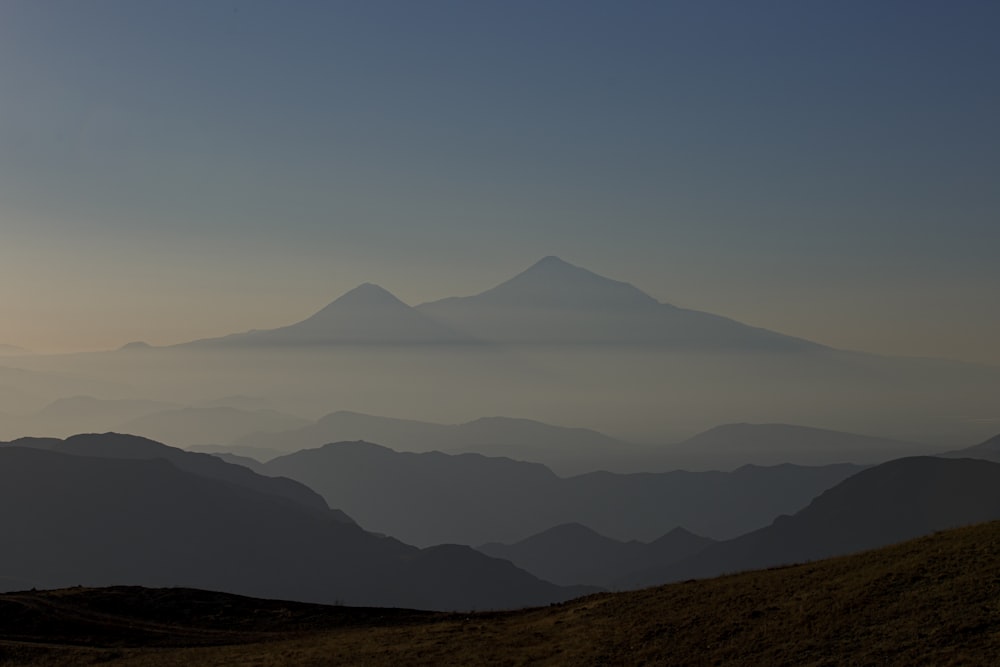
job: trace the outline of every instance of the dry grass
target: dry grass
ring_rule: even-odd
[[[284,613],[255,610],[253,601],[232,605],[228,617],[169,619],[169,610],[153,620],[168,631],[157,640],[130,637],[129,617],[107,618],[107,634],[114,642],[21,637],[20,643],[0,640],[0,664],[241,665],[514,665],[537,664],[610,665],[987,665],[1000,664],[1000,521],[939,534],[876,551],[804,565],[682,583],[630,593],[596,595],[547,608],[467,615],[308,608],[287,605]],[[6,619],[0,618],[0,637],[11,637]],[[257,615],[256,625],[245,621],[247,615]]]

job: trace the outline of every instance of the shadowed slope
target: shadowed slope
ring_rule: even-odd
[[[747,665],[920,664],[997,664],[1000,660],[1000,606],[996,604],[1000,577],[1000,522],[946,532],[871,552],[799,566],[683,583],[635,592],[591,596],[552,607],[505,613],[440,615],[365,609],[305,608],[300,605],[224,597],[196,591],[75,590],[0,596],[0,609],[16,621],[0,626],[0,653],[21,666],[117,659],[116,664],[283,664],[441,665],[446,664],[637,665],[743,664]],[[66,616],[60,621],[30,612],[46,605],[58,605]],[[216,630],[229,634],[228,646],[204,647],[219,640]],[[160,634],[151,637],[148,628],[152,621]],[[175,630],[174,638],[163,639],[163,630]],[[126,647],[144,645],[165,647],[151,650]]]

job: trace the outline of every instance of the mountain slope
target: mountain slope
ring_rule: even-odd
[[[475,296],[450,298],[418,305],[417,309],[439,321],[484,340],[508,343],[575,344],[587,343],[668,345],[683,348],[795,351],[824,349],[816,344],[762,329],[751,327],[723,317],[661,303],[629,284],[608,279],[550,255],[508,281]]]
[[[830,557],[882,546],[948,528],[1000,518],[1000,464],[981,460],[913,457],[892,461],[860,472],[821,494],[805,508],[793,515],[779,517],[770,526],[709,547],[694,557],[647,573],[630,581],[633,586],[641,586]]]
[[[809,564],[677,584],[635,592],[596,595],[545,608],[503,613],[435,614],[395,610],[305,606],[292,603],[249,599],[191,590],[82,589],[0,595],[0,612],[6,620],[0,632],[0,650],[18,665],[83,664],[117,658],[128,664],[226,665],[272,663],[292,666],[325,664],[406,665],[513,664],[620,665],[994,665],[1000,663],[1000,607],[996,603],[996,582],[1000,580],[1000,521],[941,533],[874,551]]]
[[[1,447],[0,456],[0,568],[6,589],[124,584],[195,587],[272,598],[420,608],[499,608],[548,603],[581,594],[587,589],[565,589],[540,580],[508,564],[461,547],[424,552],[393,539],[376,536],[327,513],[313,511],[268,494],[182,471],[163,459],[148,460],[95,458],[20,447]]]

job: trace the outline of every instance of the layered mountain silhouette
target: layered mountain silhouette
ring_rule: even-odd
[[[590,429],[558,427],[533,420],[493,417],[452,425],[375,416],[340,410],[302,428],[270,433],[256,433],[236,440],[231,445],[201,449],[219,453],[230,452],[264,461],[277,457],[280,452],[318,447],[329,442],[360,440],[382,444],[397,451],[462,453],[470,452],[542,463],[562,477],[600,470],[622,472],[686,470],[733,470],[744,465],[778,465],[784,463],[815,466],[836,463],[876,464],[904,456],[938,454],[940,446],[788,424],[728,424],[715,427],[673,445],[645,446],[628,443]]]
[[[513,544],[488,543],[477,547],[479,551],[491,556],[507,560],[545,580],[566,585],[586,584],[613,589],[624,577],[661,565],[675,562],[696,554],[716,541],[696,535],[682,528],[676,528],[653,542],[612,540],[580,524],[574,523],[557,526]]]
[[[308,485],[369,529],[388,534],[420,546],[442,543],[481,544],[489,542],[511,543],[560,524],[580,523],[617,540],[653,540],[681,525],[698,534],[720,539],[731,537],[768,524],[775,516],[800,510],[818,494],[860,469],[848,464],[819,467],[782,466],[766,467],[746,466],[732,472],[683,472],[629,474],[591,473],[562,479],[543,465],[475,454],[408,453],[365,442],[340,442],[297,452],[253,467],[262,474],[286,476]]]
[[[736,538],[709,546],[695,556],[672,564],[666,564],[630,579],[627,583],[637,587],[820,559],[882,546],[941,530],[1000,518],[1000,464],[984,460],[911,457],[891,461],[860,472],[821,494],[806,507],[793,515],[779,517],[769,526]]]
[[[0,446],[0,569],[6,589],[124,584],[193,587],[273,598],[320,602],[439,609],[500,608],[542,604],[577,596],[593,589],[560,587],[540,580],[510,564],[457,545],[420,550],[391,538],[374,535],[324,509],[307,507],[288,498],[184,470],[163,458],[99,458],[42,449],[37,442],[34,447]],[[152,445],[114,438],[110,448]],[[98,441],[109,436],[85,438],[101,450]]]

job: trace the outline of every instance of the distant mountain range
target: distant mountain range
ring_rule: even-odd
[[[667,563],[632,578],[628,583],[636,587],[815,560],[875,548],[941,530],[1000,518],[1000,464],[984,460],[929,457],[912,457],[891,461],[857,473],[816,497],[808,506],[790,516],[779,516],[771,525],[733,539],[710,545],[694,556],[674,563]]]
[[[532,420],[500,417],[482,418],[467,423],[451,425],[374,416],[338,410],[312,424],[292,430],[253,434],[236,440],[230,447],[214,447],[203,451],[228,452],[266,462],[280,453],[318,447],[331,442],[359,440],[379,443],[397,451],[418,452],[476,453],[542,463],[562,477],[600,470],[615,472],[655,472],[681,469],[694,470],[733,470],[744,465],[825,465],[833,463],[873,464],[909,455],[937,454],[938,446],[787,424],[724,424],[675,444],[644,446],[628,443],[589,429],[558,427]]]
[[[551,603],[580,595],[594,589],[561,587],[540,580],[508,563],[456,545],[421,550],[392,539],[365,532],[342,514],[330,511],[318,496],[291,481],[269,479],[206,455],[186,453],[130,436],[107,434],[56,440],[27,440],[0,446],[0,575],[4,590],[121,584],[195,587],[273,598],[320,602],[436,609],[504,608]]]
[[[653,540],[679,526],[712,538],[728,538],[768,524],[775,516],[800,510],[816,495],[861,469],[851,464],[810,467],[787,465],[768,467],[746,466],[732,472],[675,472],[633,474],[591,473],[562,479],[543,465],[472,454],[408,453],[365,442],[341,442],[301,451],[253,466],[259,473],[294,478],[323,495],[329,504],[343,509],[368,529],[393,535],[411,544],[426,545],[451,542],[474,545],[490,542],[515,542],[559,524],[580,523],[617,540]]]

